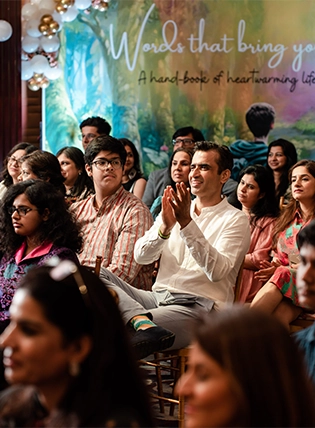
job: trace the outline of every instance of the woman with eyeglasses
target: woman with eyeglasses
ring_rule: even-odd
[[[8,187],[18,182],[18,177],[21,171],[20,164],[20,159],[24,156],[34,151],[38,150],[38,148],[28,143],[19,143],[12,148],[5,159],[2,174],[3,181],[1,181],[0,186],[0,199],[2,199]]]
[[[69,259],[79,263],[75,253],[80,251],[82,243],[79,228],[67,210],[66,203],[62,194],[56,190],[52,184],[38,180],[29,180],[14,185],[9,188],[0,207],[0,252],[3,254],[0,265],[0,332],[7,325],[9,317],[8,310],[19,281],[32,266],[44,264],[47,260],[54,256],[58,256],[62,259]]]
[[[123,142],[127,155],[122,180],[122,184],[124,188],[132,193],[140,199],[142,199],[145,189],[147,183],[141,170],[140,163],[140,159],[139,154],[135,146],[131,141],[126,138],[120,138],[119,141]]]
[[[98,277],[84,268],[75,266],[72,262],[63,260],[54,267],[40,267],[30,270],[21,281],[10,308],[10,324],[0,337],[0,344],[3,349],[3,358],[6,380],[13,385],[0,395],[0,426],[21,427],[150,427],[154,426],[150,413],[148,399],[138,368],[128,341],[125,328],[117,305],[107,288]]]

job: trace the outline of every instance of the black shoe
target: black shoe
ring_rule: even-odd
[[[172,346],[174,342],[175,338],[175,334],[170,331],[159,326],[155,326],[144,330],[138,330],[131,339],[132,346],[135,350],[137,358],[140,359],[144,358],[153,353],[161,351],[166,349]]]

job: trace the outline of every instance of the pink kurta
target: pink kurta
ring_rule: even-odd
[[[260,269],[260,262],[264,260],[270,261],[271,257],[270,254],[272,245],[273,231],[276,219],[269,217],[261,217],[255,225],[251,224],[251,240],[250,247],[245,259],[245,263],[240,291],[240,301],[244,303],[247,302],[251,302],[258,291],[263,285],[263,283],[257,279],[254,278],[254,273]]]

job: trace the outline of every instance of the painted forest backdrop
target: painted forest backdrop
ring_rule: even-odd
[[[106,13],[91,9],[89,14],[81,11],[75,21],[65,24],[61,33],[61,45],[59,63],[64,71],[63,76],[52,83],[45,93],[45,137],[44,148],[56,153],[62,146],[73,145],[81,148],[79,124],[84,118],[94,115],[105,117],[112,125],[112,136],[130,138],[141,152],[143,168],[146,176],[153,170],[167,165],[171,148],[171,136],[178,127],[191,125],[202,130],[207,139],[228,144],[239,138],[252,139],[243,117],[250,103],[262,101],[272,104],[276,110],[275,128],[270,135],[269,141],[281,137],[294,141],[299,153],[299,158],[315,156],[315,1],[285,0],[243,0],[111,0]]]

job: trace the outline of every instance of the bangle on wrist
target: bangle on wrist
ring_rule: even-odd
[[[169,238],[171,234],[172,233],[170,233],[166,235],[163,234],[160,230],[159,228],[158,230],[158,236],[165,240],[169,239]]]

